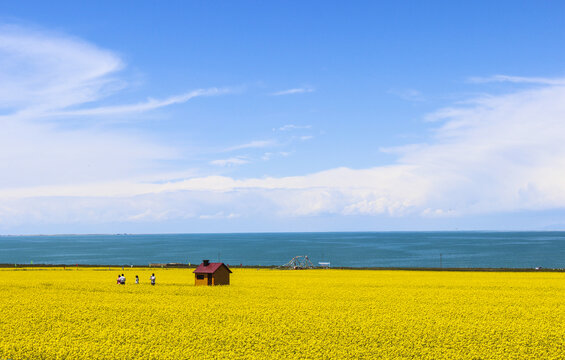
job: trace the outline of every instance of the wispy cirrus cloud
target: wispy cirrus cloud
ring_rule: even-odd
[[[565,78],[555,78],[533,77],[510,76],[508,75],[495,75],[488,77],[473,77],[469,78],[469,83],[482,83],[503,82],[516,83],[527,84],[550,85],[565,85]]]
[[[230,91],[227,89],[209,88],[211,89],[199,89],[183,94],[167,98],[162,100],[150,99],[146,101],[135,104],[102,107],[74,110],[68,110],[60,112],[50,113],[44,114],[47,116],[81,116],[104,115],[112,115],[119,114],[136,113],[148,111],[175,104],[179,104],[184,103],[196,97],[203,96],[211,96],[229,93]]]
[[[101,126],[94,126],[81,120],[88,116],[96,116],[108,121],[121,114],[138,113],[185,102],[195,97],[217,95],[230,91],[226,89],[201,89],[159,100],[152,99],[134,104],[102,106],[100,101],[120,93],[128,84],[121,72],[127,67],[122,58],[116,53],[72,36],[43,29],[11,25],[0,25],[0,126],[0,174],[0,188],[21,185],[75,183],[98,180],[104,182],[143,175],[152,177],[157,172],[179,171],[187,169],[168,169],[163,163],[181,158],[181,152],[172,146],[155,141],[148,132],[131,132],[124,128],[119,129]],[[72,127],[63,126],[70,120],[74,123]]]
[[[92,106],[88,108],[77,109],[72,107],[83,106],[112,95],[126,86],[126,82],[118,77],[116,73],[125,68],[125,64],[119,56],[109,50],[101,49],[82,40],[62,34],[10,25],[0,25],[0,78],[2,82],[0,89],[0,109],[5,108],[3,119],[16,116],[28,118],[109,115],[144,112],[171,105],[183,103],[198,96],[210,96],[224,94],[231,91],[226,88],[199,89],[160,100],[152,99],[134,104],[128,104],[112,106]]]
[[[294,88],[280,91],[272,93],[271,95],[274,96],[290,95],[295,94],[310,93],[315,91],[315,89],[308,87],[304,87],[300,88]]]
[[[302,141],[306,141],[314,138],[314,136],[310,135],[303,135],[305,136],[301,136],[298,138]]]
[[[2,83],[0,90],[0,107],[16,112],[25,110],[46,111],[60,109],[101,99],[124,86],[123,82],[114,75],[125,66],[121,58],[112,52],[97,47],[84,41],[66,35],[11,25],[0,25],[0,76]]]
[[[275,140],[270,139],[268,140],[256,140],[246,143],[229,147],[224,150],[225,152],[229,152],[238,150],[247,149],[253,149],[269,147],[277,145],[277,141]]]
[[[310,125],[302,125],[288,124],[283,126],[282,126],[277,129],[272,129],[275,131],[289,131],[305,129],[310,129],[313,127]]]

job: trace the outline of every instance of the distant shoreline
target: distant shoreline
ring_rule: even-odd
[[[296,269],[299,270],[368,270],[393,271],[436,271],[459,272],[565,272],[565,269],[559,268],[484,268],[462,267],[445,267],[441,268],[437,267],[331,267],[327,269],[319,267],[311,269]],[[163,264],[163,266],[138,265],[94,264],[14,264],[0,263],[0,268],[24,269],[35,268],[66,268],[70,269],[77,268],[103,268],[129,268],[164,269],[195,269],[198,264]],[[241,268],[244,269],[282,269],[282,267],[277,265],[227,265],[235,269]]]

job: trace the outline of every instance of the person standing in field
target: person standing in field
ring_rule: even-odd
[[[135,277],[135,284],[139,284],[139,278],[137,274]]]
[[[125,285],[126,279],[125,275],[123,274],[121,274],[120,280],[120,284],[123,285]]]
[[[117,284],[121,284],[121,275],[119,274],[117,278]]]
[[[154,274],[155,273],[153,273],[150,278],[151,284],[151,285],[155,285],[156,278]]]

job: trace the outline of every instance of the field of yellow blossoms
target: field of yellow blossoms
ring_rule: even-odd
[[[262,269],[232,269],[231,286],[195,287],[192,269],[125,269],[126,286],[115,285],[120,269],[18,269],[0,269],[0,359],[321,359],[421,359],[565,359],[565,273],[517,273],[339,270],[290,271]],[[157,276],[157,286],[151,286],[148,279],[153,271]],[[140,276],[141,284],[134,285],[135,274]]]

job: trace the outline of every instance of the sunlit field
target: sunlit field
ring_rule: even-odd
[[[356,358],[501,359],[562,359],[565,355],[565,273],[510,273],[336,270],[285,271],[281,270],[232,269],[231,286],[193,287],[194,276],[189,269],[125,269],[126,286],[116,285],[116,278],[121,269],[0,269],[0,359],[203,359],[224,358],[290,359],[311,358],[334,359]],[[157,276],[157,286],[150,286],[149,277],[153,271]],[[135,274],[140,276],[141,284],[134,285]]]

